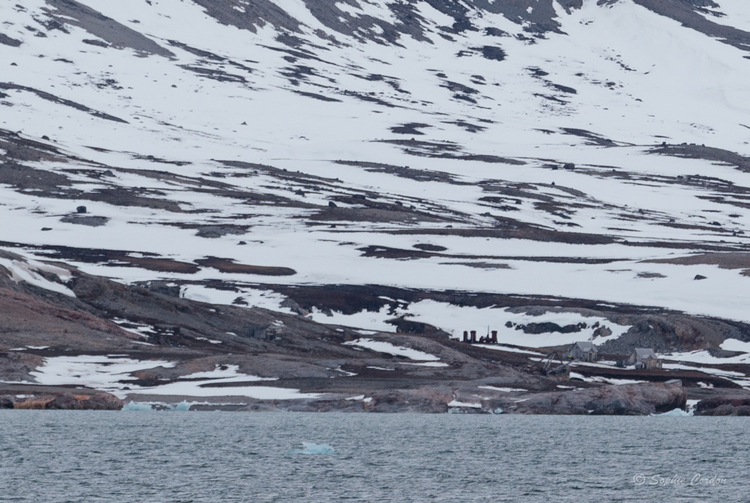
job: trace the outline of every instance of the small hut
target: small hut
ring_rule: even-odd
[[[269,340],[269,336],[274,334],[270,334],[272,327],[266,325],[249,325],[243,335],[246,337],[251,338],[262,340]]]
[[[653,349],[649,348],[635,348],[627,361],[627,365],[634,365],[636,369],[662,369],[662,361],[658,358]]]
[[[592,362],[597,360],[598,356],[598,350],[592,342],[586,341],[578,341],[571,345],[566,354],[566,358],[576,360]]]

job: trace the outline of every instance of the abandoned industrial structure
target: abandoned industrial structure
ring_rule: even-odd
[[[469,331],[463,331],[463,335],[462,342],[471,343],[496,344],[498,343],[497,334],[497,330],[493,330],[486,336],[482,336],[477,339],[477,334],[475,330]]]

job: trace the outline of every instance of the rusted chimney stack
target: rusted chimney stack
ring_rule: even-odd
[[[497,342],[497,330],[493,330],[491,333],[491,342],[494,344],[498,343]]]
[[[477,331],[474,330],[470,331],[471,337],[471,341],[472,343],[476,343],[477,341],[476,336],[476,332]]]
[[[468,331],[463,331],[463,337],[462,342],[469,342]]]

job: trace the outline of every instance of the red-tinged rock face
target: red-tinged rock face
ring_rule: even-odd
[[[0,397],[0,408],[29,409],[54,409],[77,410],[121,410],[125,403],[113,395],[107,393],[92,391],[86,394],[67,392],[55,392],[49,389],[44,392],[20,398],[16,395],[5,395]]]

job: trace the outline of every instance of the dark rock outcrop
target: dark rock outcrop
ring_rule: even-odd
[[[2,44],[13,47],[18,47],[22,45],[22,41],[18,40],[15,39],[4,34],[0,33],[0,44]]]
[[[154,54],[169,58],[174,57],[173,53],[142,34],[114,20],[87,6],[73,0],[47,0],[47,4],[56,10],[48,12],[49,21],[45,24],[48,29],[55,28],[67,33],[66,25],[78,26],[89,33],[106,41],[105,47],[109,45],[118,48],[129,47],[142,54]]]
[[[743,395],[726,395],[708,398],[700,401],[697,405],[695,411],[695,415],[702,416],[750,416],[750,395],[747,394]]]
[[[613,354],[629,354],[636,347],[644,347],[653,348],[657,353],[675,351],[692,351],[719,347],[725,339],[730,338],[747,341],[750,334],[744,325],[724,320],[700,318],[679,314],[655,314],[631,316],[613,317],[612,322],[631,325],[630,329],[620,337],[607,341],[600,347],[600,351]]]
[[[684,409],[686,404],[686,390],[678,384],[651,384],[614,385],[563,392],[540,393],[522,398],[521,401],[500,403],[498,400],[491,403],[483,403],[483,409],[495,410],[498,406],[506,413],[531,414],[557,414],[570,415],[575,414],[588,415],[646,415],[665,412],[677,408]]]
[[[552,322],[544,322],[540,323],[529,323],[525,325],[519,325],[515,328],[522,331],[527,334],[539,334],[552,332],[563,333],[572,333],[579,332],[587,326],[583,323],[561,326]]]
[[[88,226],[93,227],[97,227],[106,225],[109,220],[109,217],[87,215],[83,215],[84,212],[77,212],[79,213],[64,216],[59,220],[62,222],[68,223]]]
[[[248,405],[238,410],[258,411],[328,412],[366,412],[389,413],[445,413],[449,411],[448,403],[452,398],[450,388],[438,386],[433,388],[380,390],[368,395],[366,399],[358,397],[344,398],[340,395],[331,395],[317,399],[287,400],[283,401],[263,400],[249,400]]]

